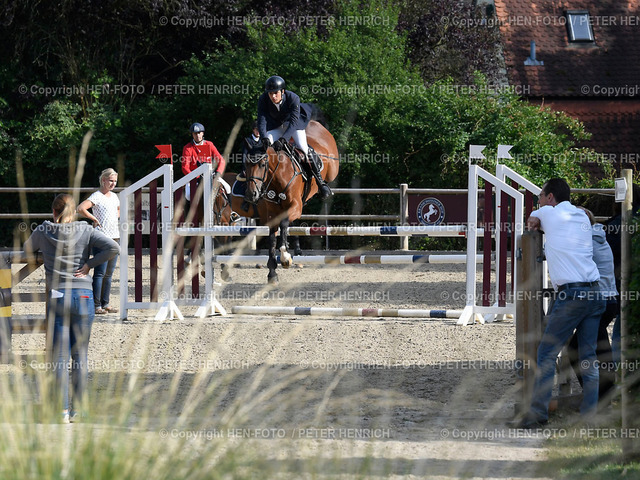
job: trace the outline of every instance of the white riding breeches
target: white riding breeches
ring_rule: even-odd
[[[292,136],[297,147],[308,155],[309,149],[305,130],[296,130]],[[284,126],[279,127],[279,128],[267,131],[267,137],[270,139],[271,143],[283,136],[285,132]],[[285,139],[288,141],[290,139]]]

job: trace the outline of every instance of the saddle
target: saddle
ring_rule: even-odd
[[[308,198],[314,177],[311,168],[310,162],[314,161],[314,157],[318,159],[320,165],[317,165],[318,171],[322,171],[323,165],[322,159],[317,155],[314,156],[305,154],[300,148],[295,148],[289,144],[286,145],[285,150],[294,165],[295,170],[299,171],[304,181],[304,186],[302,198],[303,205],[307,203]],[[313,148],[309,146],[309,150],[313,152]]]

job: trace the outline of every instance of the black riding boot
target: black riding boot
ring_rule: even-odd
[[[322,164],[320,159],[317,154],[313,149],[310,149],[309,154],[309,164],[311,168],[311,172],[317,183],[321,197],[324,200],[333,195],[332,191],[328,185],[322,177],[321,172],[321,168]]]

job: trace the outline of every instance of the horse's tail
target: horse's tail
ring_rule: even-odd
[[[328,130],[329,130],[325,115],[322,110],[317,104],[313,103],[307,103],[311,108],[311,120],[317,121],[322,125]]]

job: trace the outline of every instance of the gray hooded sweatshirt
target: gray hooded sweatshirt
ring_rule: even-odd
[[[600,274],[600,280],[599,282],[604,298],[611,298],[618,295],[615,282],[613,253],[608,243],[607,243],[603,225],[601,224],[594,224],[592,227],[593,259],[596,264]]]
[[[74,273],[86,263],[92,269],[119,254],[119,247],[117,243],[85,222],[56,223],[46,221],[37,227],[25,243],[23,249],[28,254],[39,251],[43,253],[47,286],[51,289],[92,289],[92,277],[88,275],[83,277],[74,277]],[[101,251],[93,257],[89,255],[94,247]]]

